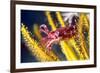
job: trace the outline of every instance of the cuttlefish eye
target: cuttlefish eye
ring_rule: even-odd
[[[47,26],[44,24],[43,23],[40,27],[40,29],[44,29],[43,30],[47,29]]]
[[[41,29],[45,30],[44,26],[43,28],[42,26]]]

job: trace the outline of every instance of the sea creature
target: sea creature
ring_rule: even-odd
[[[67,40],[71,38],[76,35],[77,31],[77,27],[76,24],[78,21],[76,16],[73,16],[72,19],[69,19],[70,23],[65,27],[61,27],[56,29],[57,30],[51,31],[49,31],[49,30],[45,24],[42,24],[40,27],[40,31],[41,33],[45,33],[47,35],[41,39],[41,44],[46,47],[49,51],[52,49],[52,45],[55,44],[59,43],[60,40]]]

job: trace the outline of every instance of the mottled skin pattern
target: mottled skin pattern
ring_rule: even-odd
[[[54,31],[49,31],[46,25],[44,24],[43,23],[40,27],[40,32],[42,32],[46,34],[47,36],[42,38],[41,40],[41,44],[47,48],[49,50],[53,49],[52,48],[52,45],[56,43],[59,43],[60,40],[67,40],[71,38],[76,35],[77,31],[76,22],[77,24],[77,17],[75,16],[73,16],[71,20],[71,23],[68,23],[70,24],[65,27],[62,27],[58,28]]]

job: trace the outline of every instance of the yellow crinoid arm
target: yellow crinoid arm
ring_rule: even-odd
[[[40,44],[39,46],[39,44],[33,37],[32,39],[28,30],[25,26],[25,25],[22,24],[21,28],[21,32],[24,40],[27,45],[28,46],[30,51],[31,51],[33,55],[35,55],[36,58],[40,61],[59,61],[59,58],[54,54],[50,52],[49,56],[45,51],[46,50],[42,48]]]
[[[84,27],[88,30],[88,38],[89,36],[89,20],[85,13],[81,13],[79,18],[78,31],[80,36],[79,37],[79,38],[81,42],[80,44],[83,52],[84,54],[84,56],[87,60],[89,58],[89,54],[88,49],[86,46],[86,44],[82,30],[83,30],[83,26]],[[89,38],[88,39],[89,41]]]
[[[38,24],[34,24],[33,27],[33,31],[39,40],[42,38],[41,34],[40,33]]]
[[[88,43],[90,43],[89,40],[90,42],[89,38],[90,40],[90,27],[89,16],[88,18],[89,14],[88,15],[84,13],[81,13],[80,16],[81,19],[80,22],[81,25],[79,26],[83,25],[81,26],[85,27],[88,32]]]
[[[62,17],[60,12],[56,12],[56,17],[57,15],[58,20],[63,28],[64,26],[65,28],[65,24]]]
[[[79,47],[74,39],[75,38],[73,38],[69,40],[68,43],[70,46],[74,48],[77,53],[80,60],[84,60],[84,56],[80,50],[82,48]]]
[[[55,23],[54,23],[49,11],[48,11],[44,14],[46,14],[48,21],[48,22],[51,27],[53,31],[57,29],[56,28]]]
[[[60,41],[60,46],[61,44],[62,51],[65,55],[68,60],[78,60],[78,57],[77,56],[71,47],[64,41]]]

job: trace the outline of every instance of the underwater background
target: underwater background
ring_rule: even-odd
[[[35,62],[39,62],[56,61],[61,61],[84,60],[89,59],[89,24],[90,26],[89,21],[89,14],[87,13],[82,13],[74,12],[76,13],[68,12],[59,12],[47,11],[43,11],[27,10],[21,10],[21,63]],[[39,31],[39,27],[43,24],[46,24],[49,30],[52,31],[56,30],[57,28],[66,27],[70,21],[68,20],[73,16],[71,15],[75,15],[78,16],[78,20],[77,27],[79,28],[78,30],[78,34],[79,32],[78,36],[74,36],[74,37],[68,40],[61,41],[59,44],[53,44],[52,49],[49,54],[46,50],[47,48],[41,46],[40,44],[40,40],[44,37],[45,37],[45,34],[42,33],[42,35]]]

